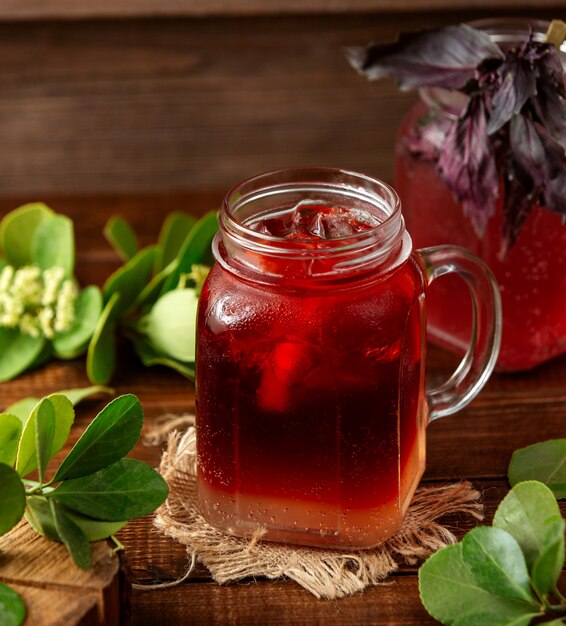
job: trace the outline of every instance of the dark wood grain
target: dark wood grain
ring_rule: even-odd
[[[0,537],[0,581],[16,588],[24,600],[27,608],[26,626],[89,626],[94,623],[98,626],[123,626],[124,613],[120,600],[124,591],[120,573],[120,560],[107,542],[97,542],[92,549],[92,567],[85,571],[70,566],[68,552],[60,543],[48,542],[31,528],[27,522],[22,521],[8,533]],[[0,612],[0,625],[8,624]],[[97,609],[93,621],[91,611],[93,606]]]
[[[230,585],[222,587],[203,582],[193,582],[182,587],[163,590],[159,594],[143,591],[135,591],[133,616],[135,625],[152,626],[165,623],[163,615],[175,615],[178,621],[170,623],[195,625],[282,626],[335,626],[400,626],[438,624],[425,611],[419,600],[416,576],[397,576],[387,583],[368,589],[364,593],[334,601],[320,601],[293,582],[278,582],[260,581]]]
[[[330,624],[338,626],[418,626],[438,623],[427,614],[420,602],[416,575],[394,577],[390,582],[368,589],[362,594],[331,602],[318,600],[294,583],[290,582],[284,584],[265,581],[220,587],[198,582],[190,584],[188,588],[175,588],[162,591],[160,596],[153,596],[141,590],[134,594],[134,624],[151,626],[162,623],[163,615],[172,610],[182,623],[198,625],[205,624],[215,625],[236,624],[240,626],[289,626],[326,626]],[[566,582],[566,575],[561,577],[561,588]]]
[[[0,0],[0,19],[51,19],[55,18],[74,19],[119,17],[192,16],[231,15],[237,16],[248,15],[264,15],[326,13],[387,12],[432,11],[467,9],[471,7],[491,9],[561,7],[565,5],[559,0],[347,0],[271,0],[267,2],[259,0],[101,0],[91,3],[81,3],[73,0]]]
[[[20,194],[31,200],[49,193],[94,193],[137,190],[222,189],[260,171],[293,165],[329,165],[362,171],[391,181],[392,159],[396,129],[416,96],[398,91],[390,80],[369,84],[347,65],[341,47],[392,39],[401,31],[500,14],[503,5],[508,13],[524,13],[523,6],[530,6],[529,14],[543,17],[564,12],[564,0],[554,4],[555,11],[544,11],[547,0],[506,0],[493,4],[488,0],[463,3],[435,0],[451,11],[431,13],[373,13],[365,15],[337,15],[65,22],[0,23],[0,195]],[[55,10],[57,2],[3,0],[4,16],[18,12]],[[65,6],[76,10],[123,9],[130,2],[67,2]],[[304,3],[297,0],[291,3],[275,2],[274,7],[300,10]],[[422,7],[422,2],[386,0],[391,6]],[[270,12],[271,1],[253,0],[254,7]],[[193,0],[186,7],[213,7],[212,3]],[[350,6],[345,0],[333,0],[328,7]],[[147,2],[148,12],[168,3]],[[245,3],[233,3],[239,10]],[[324,11],[321,0],[315,5]]]
[[[472,480],[482,494],[488,522],[508,487],[505,477],[510,456],[516,448],[552,437],[564,437],[566,429],[566,355],[531,372],[512,375],[494,375],[477,399],[461,413],[432,423],[428,430],[428,460],[424,483],[439,484],[463,478]],[[402,565],[389,583],[369,590],[363,594],[335,602],[319,601],[292,582],[252,581],[221,587],[212,582],[206,568],[198,566],[188,581],[177,588],[135,591],[133,599],[134,625],[215,624],[354,624],[412,626],[435,623],[426,614],[419,601],[415,566]],[[199,214],[216,207],[224,194],[220,191],[189,194],[150,193],[146,195],[52,196],[47,199],[55,209],[71,216],[75,221],[78,250],[78,271],[82,281],[101,284],[119,262],[100,234],[109,215],[120,212],[134,224],[144,244],[155,240],[162,219],[169,211],[181,208],[192,209]],[[145,411],[144,434],[150,430],[156,418],[165,413],[183,413],[194,411],[194,389],[191,383],[176,373],[160,367],[143,369],[127,347],[120,353],[120,368],[115,383],[116,393],[132,392],[139,396]],[[169,582],[177,578],[186,570],[187,560],[184,548],[157,533],[150,517],[131,522],[119,535],[125,546],[133,579],[142,584]],[[39,396],[64,388],[88,385],[83,362],[79,360],[55,363],[0,385],[0,409],[29,394]],[[52,465],[66,453],[89,422],[108,400],[100,396],[83,402],[77,409],[77,418],[68,443]],[[454,367],[456,358],[432,347],[429,351],[429,377],[438,384]],[[140,442],[131,453],[155,467],[159,462],[161,448],[148,446]],[[459,537],[476,523],[472,519],[456,518],[448,521]],[[0,198],[0,215],[17,206],[24,197]]]

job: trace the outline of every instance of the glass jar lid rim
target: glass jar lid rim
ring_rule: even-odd
[[[497,43],[511,42],[516,41],[518,37],[524,37],[532,28],[534,37],[536,41],[543,41],[550,24],[550,20],[540,19],[533,19],[525,17],[504,17],[500,18],[488,18],[469,21],[467,24],[472,27],[484,31]],[[561,52],[566,52],[566,41],[561,45]]]
[[[221,229],[238,238],[252,239],[260,245],[276,246],[283,243],[288,250],[292,249],[296,254],[302,249],[309,254],[327,252],[338,247],[349,246],[358,241],[384,234],[387,230],[394,236],[405,229],[401,211],[401,203],[397,192],[388,184],[378,179],[365,174],[338,168],[326,167],[297,167],[267,171],[251,177],[233,186],[226,194],[220,218]],[[310,185],[347,196],[354,196],[364,190],[364,196],[367,201],[373,200],[367,186],[374,187],[384,193],[387,199],[381,198],[380,206],[387,205],[386,217],[378,224],[369,229],[339,238],[316,240],[318,249],[306,248],[301,240],[292,240],[260,232],[251,228],[235,215],[240,202],[251,194],[241,196],[241,190],[254,185],[258,186],[258,190],[275,190]],[[341,183],[331,180],[343,178],[347,181],[358,181],[366,187],[356,187],[346,182]],[[278,182],[272,180],[276,177],[283,179]],[[265,187],[261,187],[262,181],[266,182]]]

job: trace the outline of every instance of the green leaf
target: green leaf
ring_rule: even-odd
[[[452,625],[464,615],[479,611],[491,614],[499,614],[508,618],[518,618],[526,613],[528,608],[524,603],[513,599],[492,594],[479,585],[472,573],[463,561],[462,552],[462,543],[448,546],[434,553],[421,567],[419,571],[419,587],[421,599],[428,613],[436,619],[444,624]]]
[[[120,294],[120,299],[117,304],[119,314],[127,312],[135,302],[138,296],[151,278],[156,251],[156,246],[149,246],[139,252],[129,261],[110,276],[103,287],[104,300],[107,304],[115,293]]]
[[[517,484],[507,495],[500,504],[494,516],[493,526],[504,530],[511,534],[519,544],[522,550],[529,568],[531,568],[544,549],[544,538],[541,532],[549,520],[554,520],[561,513],[555,498],[549,488],[535,480]]]
[[[185,213],[179,212],[173,212],[167,216],[162,226],[158,241],[158,251],[155,262],[155,273],[158,273],[175,260],[183,245],[189,233],[196,223],[195,219]]]
[[[16,525],[22,517],[24,512],[26,499],[24,486],[19,476],[14,469],[5,464],[0,463],[0,501],[2,505],[0,508],[0,535],[3,535]]]
[[[60,505],[71,520],[79,526],[90,542],[102,540],[114,535],[127,525],[128,521],[103,521],[94,519],[75,512],[62,505]]]
[[[61,541],[55,526],[55,522],[51,510],[48,498],[41,496],[28,496],[25,517],[35,531],[44,536],[52,540]],[[90,542],[101,540],[111,536],[123,528],[128,522],[124,521],[109,522],[97,520],[91,518],[77,513],[59,503],[59,507],[82,531]]]
[[[112,395],[116,392],[108,387],[95,385],[89,387],[68,389],[58,391],[56,395],[63,395],[69,399],[73,406],[75,406],[86,398],[101,393]],[[35,397],[27,397],[13,404],[6,409],[6,413],[16,416],[25,425],[33,409],[40,399]]]
[[[98,394],[115,395],[115,390],[108,387],[97,385],[93,386],[61,390],[56,393],[59,395],[63,395],[69,399],[73,406],[75,406],[88,397]]]
[[[565,541],[564,537],[565,523],[561,516],[549,522],[543,530],[544,536],[543,544],[544,548],[534,563],[531,577],[533,586],[540,598],[546,598],[550,591],[555,590],[565,559]]]
[[[167,484],[160,474],[144,463],[131,459],[123,459],[89,476],[64,481],[49,495],[75,511],[96,519],[111,521],[130,520],[151,513],[166,500],[168,489]]]
[[[47,363],[51,361],[53,356],[53,350],[51,342],[47,341],[46,340],[41,351],[30,365],[28,369],[31,370],[38,368]]]
[[[43,203],[31,203],[22,206],[7,214],[0,224],[0,243],[6,259],[10,264],[16,267],[32,264],[32,243],[35,231],[42,222],[54,215],[53,211]]]
[[[185,362],[195,362],[196,333],[198,298],[194,289],[186,288],[173,290],[160,297],[144,320],[143,325],[143,331],[147,336],[151,345],[160,353],[166,357]]]
[[[190,272],[192,265],[197,264],[212,265],[213,261],[211,247],[212,241],[218,229],[218,220],[216,212],[209,212],[198,221],[191,230],[178,254],[176,267],[167,279],[161,291],[161,295],[178,287],[181,275]]]
[[[144,339],[139,338],[133,341],[134,348],[144,366],[152,366],[159,365],[168,367],[178,372],[194,382],[195,374],[194,363],[183,363],[165,356],[160,353]]]
[[[22,424],[18,417],[8,413],[0,413],[0,463],[12,466],[15,462],[19,441],[22,431]]]
[[[540,616],[540,613],[529,613],[506,622],[505,626],[529,626],[534,618]]]
[[[62,215],[53,215],[40,222],[33,235],[31,253],[33,262],[43,270],[56,266],[63,268],[68,279],[73,276],[75,261],[75,247],[73,221],[67,217]]]
[[[55,474],[54,482],[81,477],[92,473],[116,462],[128,453],[134,446],[139,438],[143,423],[143,411],[140,403],[136,396],[130,394],[120,396],[109,403],[92,421],[63,461]]]
[[[103,305],[101,292],[99,288],[93,285],[87,287],[81,291],[77,300],[75,310],[75,322],[71,328],[66,332],[56,336],[53,342],[55,353],[60,359],[73,359],[82,354],[85,350],[96,329],[102,310]]]
[[[116,322],[119,315],[119,309],[120,293],[114,293],[106,305],[102,313],[87,351],[87,374],[89,379],[92,383],[104,385],[110,381],[114,372],[116,361]]]
[[[155,303],[159,297],[161,291],[165,282],[174,269],[174,263],[171,263],[164,269],[154,276],[146,286],[142,290],[139,294],[133,306],[134,309],[138,308],[147,307]]]
[[[25,605],[20,595],[15,591],[3,583],[0,583],[0,623],[3,626],[20,626],[24,621],[26,617],[26,610]]]
[[[51,540],[62,542],[55,527],[55,523],[48,500],[45,496],[31,495],[26,498],[25,518],[34,530],[39,534]]]
[[[566,438],[545,441],[514,451],[508,471],[509,480],[512,486],[522,481],[537,480],[547,485],[553,492],[558,499],[566,498]]]
[[[531,591],[527,566],[520,546],[513,536],[500,528],[481,526],[473,529],[466,534],[462,542],[462,553],[465,565],[469,568],[478,584],[491,593],[509,598],[523,601],[537,607],[538,605]]]
[[[57,502],[50,500],[49,504],[54,521],[56,530],[61,540],[69,552],[74,561],[77,566],[84,570],[90,567],[92,560],[92,553],[90,544],[86,536],[78,526],[66,515]]]
[[[454,626],[529,626],[533,618],[534,618],[540,615],[539,613],[527,613],[521,616],[514,618],[505,617],[497,613],[487,613],[480,610],[478,612],[465,615],[454,622]]]
[[[118,255],[125,261],[127,261],[134,257],[138,251],[138,244],[136,235],[131,226],[122,216],[113,216],[107,221],[103,232],[106,239],[112,246]]]
[[[57,394],[53,394],[43,399],[34,407],[24,426],[18,449],[16,464],[16,470],[21,476],[25,476],[37,467],[36,452],[36,420],[35,416],[44,402],[50,403],[55,415],[55,430],[51,446],[47,451],[48,458],[52,458],[64,445],[69,437],[70,429],[74,420],[74,410],[70,401],[64,396]]]
[[[35,361],[41,353],[44,347],[46,340],[42,337],[32,337],[29,335],[21,334],[17,329],[0,328],[0,382],[4,382],[14,378],[29,368]]]
[[[11,405],[6,409],[6,413],[16,416],[22,422],[22,426],[26,424],[33,409],[39,401],[39,398],[32,397],[28,397],[21,400]]]
[[[55,412],[53,405],[49,399],[45,397],[37,406],[33,413],[35,422],[35,442],[36,464],[38,470],[40,483],[45,483],[45,473],[54,445],[54,441],[56,422]]]

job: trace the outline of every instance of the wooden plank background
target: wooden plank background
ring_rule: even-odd
[[[394,2],[396,12],[375,12],[370,14],[188,18],[61,21],[39,20],[52,15],[73,17],[73,6],[85,16],[96,15],[99,7],[120,10],[123,17],[174,6],[181,13],[234,9],[235,3],[196,0],[183,3],[134,0],[106,2],[34,1],[0,0],[0,196],[17,195],[32,200],[47,194],[105,193],[156,190],[225,189],[239,180],[260,171],[294,165],[329,165],[359,170],[391,181],[395,131],[416,95],[399,93],[391,82],[368,83],[349,68],[340,49],[346,45],[393,39],[398,32],[498,14],[512,2],[480,0],[465,3],[476,10],[402,13],[399,8],[425,7],[425,0]],[[236,5],[245,13],[298,10],[302,3],[249,0]],[[305,7],[323,12],[351,9],[346,1],[307,0]],[[393,6],[393,0],[354,0],[351,11],[373,7],[382,11]],[[530,11],[530,15],[548,18],[566,14],[566,0],[553,0],[554,9]],[[465,6],[446,0],[426,0],[428,9]],[[525,6],[547,6],[546,0],[513,3],[515,13]],[[7,21],[25,14],[39,21],[23,22]]]
[[[0,16],[12,19],[46,19],[53,18],[80,19],[96,17],[108,17],[141,16],[150,17],[161,16],[262,15],[325,13],[379,12],[413,12],[427,10],[433,11],[467,9],[500,9],[557,8],[564,5],[558,0],[267,0],[99,0],[95,2],[84,0],[0,0]]]

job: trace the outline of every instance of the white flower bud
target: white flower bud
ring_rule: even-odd
[[[3,313],[1,319],[1,325],[9,328],[13,328],[17,326],[20,318],[24,311],[24,306],[22,302],[5,294],[2,300]]]
[[[63,284],[57,299],[56,306],[55,331],[59,333],[64,332],[71,327],[75,319],[75,305],[78,294],[77,289],[73,282],[67,279]]]
[[[0,327],[18,328],[21,333],[36,337],[42,335],[51,340],[55,334],[67,331],[75,322],[75,306],[78,295],[78,289],[72,280],[65,280],[64,269],[56,266],[43,271],[37,266],[26,266],[15,269],[11,266],[5,266],[0,273]]]
[[[36,305],[42,291],[42,285],[40,280],[41,272],[39,268],[34,266],[25,266],[20,268],[16,271],[10,291],[11,294],[26,305]]]
[[[20,318],[19,328],[21,333],[36,337],[40,336],[40,331],[37,319],[28,313],[26,313]]]
[[[41,330],[43,334],[46,338],[51,339],[54,337],[53,321],[55,316],[54,310],[50,307],[45,307],[39,311],[37,317]]]
[[[0,293],[7,292],[10,286],[12,279],[14,275],[14,267],[7,265],[2,270],[0,274]]]
[[[47,269],[43,273],[44,290],[41,301],[43,306],[49,306],[54,304],[57,300],[59,290],[61,283],[64,278],[64,271],[60,266]]]
[[[195,289],[198,295],[202,289],[204,283],[209,273],[211,268],[207,266],[199,264],[194,264],[191,266],[191,270],[187,277],[191,279],[195,282]]]

